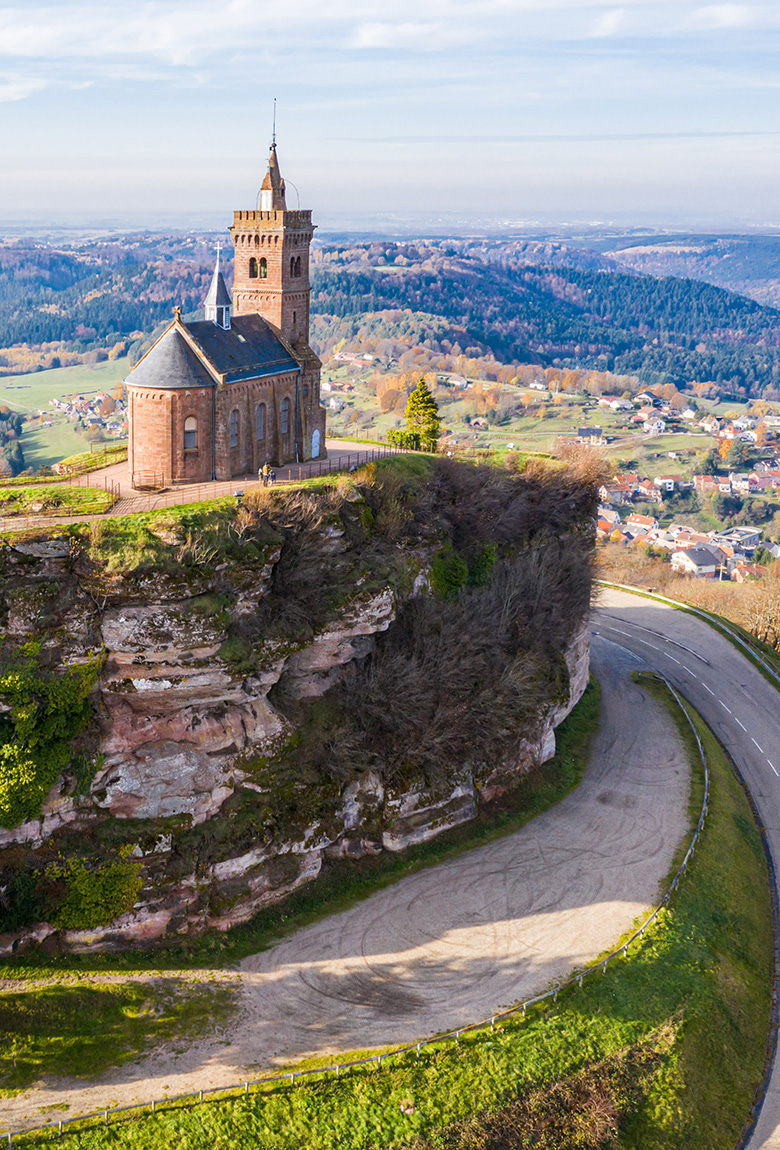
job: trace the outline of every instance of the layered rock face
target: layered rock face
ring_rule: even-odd
[[[318,875],[326,860],[404,849],[475,817],[480,806],[496,798],[533,767],[555,754],[555,729],[579,699],[588,683],[588,637],[584,619],[564,651],[566,688],[557,692],[508,762],[453,765],[445,783],[429,786],[422,779],[387,782],[372,768],[346,783],[329,780],[312,804],[311,786],[275,771],[281,755],[294,762],[296,708],[318,704],[349,669],[364,661],[393,622],[404,599],[428,593],[430,544],[405,549],[404,563],[415,567],[404,592],[398,584],[367,588],[360,574],[327,619],[307,638],[292,642],[267,633],[238,659],[228,641],[231,625],[258,611],[271,588],[282,545],[270,543],[243,564],[234,564],[207,579],[159,573],[156,579],[97,579],[67,544],[52,541],[5,549],[6,632],[18,643],[44,635],[42,653],[54,671],[98,654],[102,667],[93,696],[96,718],[89,748],[98,767],[86,793],[77,794],[67,774],[52,788],[39,818],[0,832],[0,862],[21,847],[33,852],[53,843],[68,853],[81,836],[102,846],[109,834],[125,842],[143,866],[144,884],[134,909],[100,928],[57,931],[57,945],[72,950],[115,947],[240,923]],[[54,924],[36,924],[0,936],[0,953],[8,953],[25,940],[55,933]],[[339,554],[339,534],[330,523],[320,531],[324,554]]]

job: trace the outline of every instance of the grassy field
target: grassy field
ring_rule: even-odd
[[[34,1084],[43,1074],[88,1077],[133,1059],[163,1044],[178,1045],[217,1031],[230,1019],[236,1005],[238,987],[234,981],[160,978],[133,982],[89,983],[62,980],[43,986],[33,984],[11,991],[0,992],[0,1096],[18,1092]]]
[[[700,845],[671,904],[627,960],[616,961],[605,974],[560,995],[558,1001],[489,1032],[462,1038],[459,1046],[443,1046],[373,1069],[362,1069],[333,1080],[196,1106],[176,1106],[106,1129],[100,1126],[69,1134],[70,1145],[88,1150],[106,1147],[191,1150],[361,1150],[408,1147],[417,1150],[464,1150],[533,1145],[539,1150],[617,1148],[621,1150],[703,1150],[734,1145],[745,1121],[762,1068],[768,1026],[773,948],[771,909],[766,863],[751,809],[721,747],[699,719],[712,777],[710,811]],[[689,750],[694,773],[691,801],[692,821],[700,808],[703,780],[693,738],[685,720],[665,694]],[[665,689],[648,676],[643,679],[649,692],[663,694]],[[19,1145],[47,1143],[48,1136],[19,1138]]]
[[[116,382],[123,380],[130,370],[126,356],[112,361],[106,361],[93,366],[83,365],[47,370],[35,373],[0,378],[0,402],[14,410],[33,411],[47,408],[50,400],[73,394],[91,395],[101,391],[111,393]]]
[[[87,445],[84,436],[61,414],[49,407],[50,400],[74,394],[93,395],[103,390],[112,395],[115,384],[123,379],[129,372],[127,357],[90,366],[84,365],[49,370],[23,375],[0,378],[0,404],[17,411],[36,413],[40,409],[47,412],[47,418],[54,421],[50,428],[26,423],[22,438],[22,446],[27,467],[50,466],[65,457],[84,451]]]
[[[72,486],[65,484],[50,485],[12,486],[0,488],[0,517],[15,517],[34,516],[61,517],[85,514],[101,514],[111,507],[113,497],[106,491],[96,488]]]

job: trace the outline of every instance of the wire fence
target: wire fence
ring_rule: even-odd
[[[179,504],[200,502],[246,492],[264,485],[260,479],[253,475],[195,485],[188,485],[161,492],[154,492],[147,495],[124,497],[112,513],[122,515],[161,509]],[[287,485],[304,480],[352,470],[385,457],[409,453],[400,448],[388,447],[380,447],[369,450],[345,453],[341,452],[324,460],[318,460],[303,464],[286,465],[279,468],[273,486]]]
[[[58,514],[41,515],[36,513],[0,517],[0,532],[46,527],[83,521],[103,515],[122,516],[164,509],[169,507],[240,495],[263,486],[256,476],[239,476],[229,480],[177,487],[171,490],[140,495],[121,495],[119,482],[105,476],[97,477],[85,474],[60,481],[59,486],[76,486],[109,493],[110,500],[103,499],[93,507],[67,509],[62,507]],[[392,447],[379,447],[371,450],[352,452],[340,452],[331,458],[298,465],[286,465],[280,468],[273,486],[283,486],[304,480],[352,470],[385,457],[410,453],[403,449]]]
[[[45,1133],[65,1134],[90,1128],[98,1124],[109,1126],[111,1116],[123,1115],[118,1122],[131,1120],[131,1112],[136,1117],[146,1113],[156,1114],[163,1107],[171,1107],[173,1103],[195,1105],[269,1091],[284,1085],[294,1087],[305,1079],[317,1076],[339,1076],[354,1068],[375,1065],[379,1070],[388,1059],[409,1055],[419,1055],[423,1049],[449,1042],[459,1043],[463,1035],[480,1031],[493,1030],[502,1020],[518,1015],[525,1017],[529,1009],[550,1001],[556,1002],[560,993],[575,986],[582,987],[585,979],[607,971],[609,964],[621,956],[627,957],[631,946],[642,941],[646,930],[653,924],[666,906],[687,870],[703,829],[709,805],[710,775],[705,752],[696,726],[679,694],[663,676],[659,675],[685,716],[696,739],[704,774],[704,792],[701,810],[694,833],[685,855],[661,901],[623,944],[607,956],[546,991],[479,1021],[375,1055],[346,1062],[249,1080],[227,1086],[211,1088],[122,1107],[109,1108],[23,1130],[6,1132],[7,1146],[21,1145],[20,1140],[34,1139]]]

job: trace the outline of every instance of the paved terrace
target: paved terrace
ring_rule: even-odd
[[[131,487],[129,464],[125,461],[66,481],[69,485],[113,490],[118,497],[112,509],[106,513],[65,516],[10,516],[0,519],[0,531],[11,531],[102,519],[107,516],[126,515],[229,496],[239,491],[247,492],[261,486],[256,473],[236,476],[229,480],[195,484],[180,484],[154,492],[139,492]],[[340,471],[389,455],[398,453],[397,449],[329,439],[326,443],[329,458],[302,464],[290,464],[274,468],[277,486]]]

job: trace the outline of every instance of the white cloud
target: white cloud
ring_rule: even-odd
[[[730,3],[698,7],[691,13],[687,25],[693,29],[708,30],[746,28],[756,24],[758,14],[752,6]]]
[[[36,92],[44,89],[47,85],[45,81],[40,79],[4,77],[0,79],[0,103],[21,101]]]
[[[349,41],[349,46],[358,49],[401,49],[421,51],[439,51],[457,44],[473,40],[473,31],[462,28],[446,27],[433,23],[388,23],[377,22],[358,25]]]
[[[622,30],[625,24],[625,13],[623,9],[612,9],[601,14],[597,21],[591,34],[595,38],[609,37]]]

